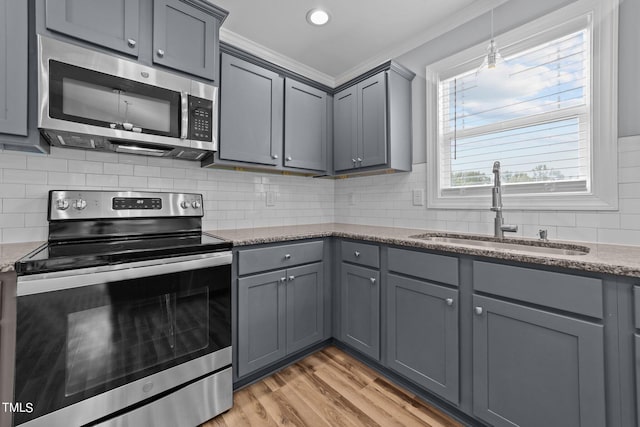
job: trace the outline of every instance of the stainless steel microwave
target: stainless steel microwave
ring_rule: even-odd
[[[38,35],[38,53],[39,71],[38,94],[39,99],[38,128],[50,144],[58,146],[198,160],[217,148],[218,111],[217,104],[217,87],[124,59]]]

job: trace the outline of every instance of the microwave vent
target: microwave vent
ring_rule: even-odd
[[[200,160],[206,153],[201,151],[189,150],[180,150],[176,155],[177,158],[188,160]]]

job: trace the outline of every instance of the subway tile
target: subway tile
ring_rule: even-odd
[[[108,163],[118,163],[118,153],[107,152],[93,151],[86,151],[86,160],[90,161],[94,161]]]
[[[20,228],[4,228],[2,231],[2,235],[3,243],[31,242],[42,241],[47,241],[47,227],[22,227]]]
[[[119,153],[117,162],[121,164],[125,164],[138,165],[146,166],[148,163],[148,159],[146,156],[129,154],[125,154]]]
[[[25,215],[22,213],[0,213],[0,228],[8,228],[25,227]]]
[[[43,171],[66,172],[68,171],[68,162],[66,159],[62,159],[52,158],[48,156],[29,156],[27,159],[27,169],[30,170]]]
[[[27,161],[27,156],[23,154],[11,154],[4,151],[0,153],[0,169],[6,168],[9,169],[26,169]]]
[[[86,181],[85,174],[79,173],[48,172],[48,181],[49,185],[58,185],[62,186],[73,185],[77,185],[79,186],[86,185]]]
[[[52,146],[50,148],[50,153],[49,157],[70,160],[85,160],[87,151],[85,150],[77,149],[63,148]]]
[[[149,166],[135,165],[134,168],[134,175],[136,176],[155,177],[159,177],[161,176],[160,171],[160,167],[154,166]]]
[[[90,186],[99,187],[117,187],[119,183],[119,177],[116,175],[91,174],[90,174],[86,174],[86,185]]]
[[[82,160],[68,160],[68,171],[72,172],[98,174],[103,174],[103,162],[98,162]]]
[[[151,188],[159,189],[163,191],[168,191],[173,190],[174,186],[173,179],[169,178],[164,178],[148,177],[148,187]]]
[[[141,189],[143,190],[148,188],[148,178],[146,177],[122,176],[119,176],[119,187],[133,188],[135,190]]]
[[[134,175],[134,166],[129,164],[109,163],[104,163],[104,174],[115,175]]]
[[[0,185],[0,198],[21,198],[25,197],[25,191],[26,187],[25,184],[8,184],[4,183]]]

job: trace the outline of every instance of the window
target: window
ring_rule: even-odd
[[[501,161],[503,191],[506,207],[524,209],[617,209],[616,63],[617,15],[613,0],[580,1],[495,39],[505,60],[492,70],[478,71],[487,42],[427,67],[427,107],[428,150],[430,162],[429,207],[482,209],[487,206],[493,179],[492,166],[495,160]]]

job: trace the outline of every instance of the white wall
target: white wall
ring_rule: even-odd
[[[0,151],[0,243],[32,241],[43,241],[47,239],[47,192],[54,189],[92,189],[144,191],[189,191],[203,194],[205,213],[203,225],[204,230],[332,222],[334,213],[334,184],[332,180],[200,168],[198,162],[76,150],[52,147],[51,155],[27,154],[11,151]],[[266,206],[266,191],[276,192],[276,204],[270,208]]]

